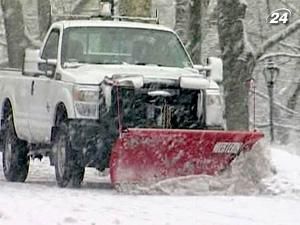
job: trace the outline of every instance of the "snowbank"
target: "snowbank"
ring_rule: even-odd
[[[266,186],[265,193],[277,194],[286,195],[290,195],[292,194],[300,196],[300,158],[298,155],[289,153],[290,149],[282,150],[282,147],[273,147],[272,152],[272,164],[274,164],[276,168],[276,173],[275,175],[264,180]]]

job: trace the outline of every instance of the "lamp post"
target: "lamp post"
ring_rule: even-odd
[[[267,85],[269,98],[269,119],[271,143],[275,142],[274,141],[274,133],[273,114],[273,94],[274,86],[280,71],[279,67],[271,60],[268,60],[265,65],[265,66],[263,70],[263,74]]]

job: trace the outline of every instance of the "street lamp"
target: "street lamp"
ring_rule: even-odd
[[[263,72],[264,77],[267,84],[268,89],[269,101],[269,115],[270,127],[270,131],[271,143],[275,142],[274,141],[274,133],[273,114],[273,102],[274,102],[273,98],[273,94],[274,86],[280,71],[279,67],[271,60],[268,60],[265,65]]]

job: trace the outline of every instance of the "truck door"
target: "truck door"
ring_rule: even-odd
[[[21,76],[23,77],[15,77],[18,79],[12,79],[11,82],[12,82],[10,87],[16,89],[14,90],[15,96],[15,100],[14,116],[14,120],[15,128],[17,132],[19,138],[30,141],[31,137],[28,121],[29,109],[29,105],[30,103],[28,101],[30,97],[28,92],[30,85],[31,77]],[[8,74],[8,76],[10,75],[14,75],[12,74]],[[20,72],[16,72],[14,73],[18,73]]]
[[[52,81],[50,78],[44,75],[40,75],[40,76],[32,78],[30,89],[31,99],[29,121],[31,134],[33,143],[50,143],[52,121],[51,110],[52,106],[50,101]],[[57,59],[58,52],[59,36],[60,33],[58,29],[53,29],[50,33],[48,37],[47,41],[43,50],[41,58],[46,60],[49,59]]]

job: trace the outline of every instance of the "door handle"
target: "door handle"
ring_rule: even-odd
[[[31,95],[35,94],[34,93],[34,89],[35,81],[32,81],[31,86]]]

